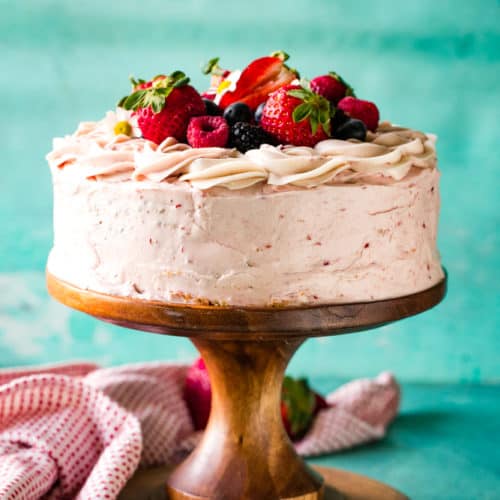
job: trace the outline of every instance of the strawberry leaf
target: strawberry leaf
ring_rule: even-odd
[[[167,76],[163,75],[158,75],[151,81],[152,85],[147,88],[133,91],[129,96],[121,99],[118,105],[128,110],[136,110],[140,108],[145,108],[150,107],[155,114],[160,113],[165,106],[168,97],[174,88],[180,87],[189,83],[189,79],[183,71],[174,71],[171,75]],[[132,83],[144,83],[144,80],[139,80],[131,79]]]
[[[219,57],[215,57],[211,59],[202,67],[202,73],[206,75],[213,74],[220,74],[217,72],[221,69],[220,68],[218,63],[220,59]]]
[[[135,110],[141,107],[141,105],[144,100],[146,94],[146,90],[140,90],[133,93],[126,97],[122,104],[122,108],[129,110]]]
[[[313,137],[316,133],[318,128],[319,123],[316,114],[311,114],[310,119],[309,117],[311,128],[312,133]]]
[[[181,78],[174,83],[173,86],[175,88],[183,86],[188,84],[190,80],[189,77],[185,76],[186,77]]]
[[[297,123],[305,119],[311,114],[312,110],[312,109],[310,105],[304,102],[296,107],[293,112],[292,115],[293,121]]]
[[[124,98],[123,96],[117,104],[117,107],[124,107],[123,105],[125,101],[128,97],[129,96],[124,96]]]
[[[303,88],[299,89],[293,89],[288,91],[287,94],[293,97],[295,97],[299,99],[304,100],[308,98],[310,93],[307,89]]]
[[[290,56],[285,52],[281,50],[279,51],[275,51],[270,54],[271,57],[276,57],[280,59],[284,62],[288,60]]]
[[[294,437],[298,437],[304,434],[312,423],[315,404],[315,396],[308,384],[306,379],[294,379],[285,375],[282,388],[282,400],[287,408],[287,415],[291,431]]]
[[[329,101],[323,97],[311,91],[309,88],[303,87],[287,91],[288,95],[304,101],[293,110],[292,117],[295,122],[299,122],[307,118],[309,119],[312,135],[315,135],[320,124],[326,135],[330,136],[331,132],[331,127],[330,122],[332,114],[332,107]]]

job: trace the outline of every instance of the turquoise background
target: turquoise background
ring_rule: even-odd
[[[195,353],[187,340],[119,329],[72,311],[50,299],[45,289],[44,268],[52,240],[52,196],[50,174],[43,156],[50,150],[52,137],[72,132],[79,121],[99,119],[128,89],[128,74],[147,77],[183,68],[201,90],[207,84],[198,66],[212,56],[221,55],[223,65],[233,69],[274,50],[283,49],[291,54],[290,64],[310,78],[334,69],[351,82],[360,97],[376,101],[384,119],[438,134],[442,203],[439,246],[450,277],[447,300],[432,311],[368,333],[309,340],[295,356],[289,371],[308,375],[319,390],[328,391],[347,378],[376,375],[380,370],[392,370],[403,383],[403,409],[384,442],[316,461],[367,473],[401,488],[413,498],[500,498],[500,455],[493,443],[499,436],[500,390],[499,156],[500,152],[500,2],[493,0],[420,0],[416,2],[344,0],[255,0],[251,2],[194,0],[175,2],[153,0],[87,1],[0,0],[0,150],[2,154],[0,185],[0,367],[88,358],[107,365],[151,359],[190,360]]]
[[[184,339],[158,337],[108,326],[58,305],[46,295],[43,270],[52,239],[51,214],[51,180],[44,156],[50,150],[52,137],[72,132],[79,121],[98,119],[129,89],[128,74],[147,77],[179,68],[189,73],[198,89],[205,88],[207,79],[199,71],[200,63],[217,54],[225,66],[234,68],[275,49],[285,49],[292,55],[290,63],[310,78],[334,68],[355,86],[358,95],[377,102],[383,118],[437,134],[442,182],[442,209],[439,244],[450,279],[447,301],[434,310],[368,334],[310,340],[295,357],[291,370],[320,377],[331,372],[344,377],[371,375],[388,368],[407,381],[500,383],[499,331],[499,187],[500,9],[498,1],[326,1],[255,1],[250,2],[191,0],[171,2],[153,0],[109,2],[98,1],[0,1],[0,71],[2,176],[0,182],[0,221],[2,232],[0,251],[0,366],[88,358],[107,364],[150,359],[189,359],[194,351]]]

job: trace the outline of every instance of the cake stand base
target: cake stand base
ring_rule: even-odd
[[[328,467],[312,467],[324,478],[325,484],[323,500],[406,500],[406,496],[387,485],[365,476],[346,471]],[[135,474],[121,493],[118,500],[167,500],[167,496],[164,486],[171,469],[170,467],[158,467],[139,471]]]
[[[49,293],[64,304],[102,319],[125,327],[163,334],[183,335],[189,337],[203,357],[209,374],[212,390],[212,403],[209,421],[199,444],[183,462],[173,470],[142,471],[132,480],[122,498],[144,499],[167,498],[171,500],[278,500],[405,499],[404,495],[378,482],[353,473],[327,468],[311,468],[298,456],[283,427],[280,406],[282,382],[287,364],[299,346],[309,337],[361,331],[422,312],[436,305],[443,297],[446,290],[446,279],[426,290],[415,294],[375,302],[275,308],[258,308],[182,305],[107,295],[75,287],[48,274],[47,279]]]

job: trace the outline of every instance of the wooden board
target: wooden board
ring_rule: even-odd
[[[339,469],[323,467],[314,467],[314,469],[324,477],[325,485],[324,500],[405,500],[406,496],[389,486],[368,477]],[[137,472],[119,496],[119,500],[167,500],[166,490],[164,486],[170,471],[170,467],[160,467]]]

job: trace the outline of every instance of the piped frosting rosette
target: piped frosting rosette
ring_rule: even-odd
[[[162,182],[188,182],[198,189],[206,190],[217,186],[232,189],[242,189],[258,183],[265,183],[277,187],[288,185],[309,188],[328,183],[351,182],[378,175],[398,181],[406,177],[412,168],[432,168],[436,167],[435,136],[385,123],[381,124],[375,133],[370,133],[365,142],[330,139],[319,142],[315,147],[277,146],[265,145],[242,154],[233,149],[212,147],[204,148],[193,148],[170,137],[158,145],[144,139],[110,134],[103,122],[83,122],[73,135],[54,140],[54,148],[47,158],[52,168],[70,170],[75,175],[93,180],[120,181],[124,180]]]

